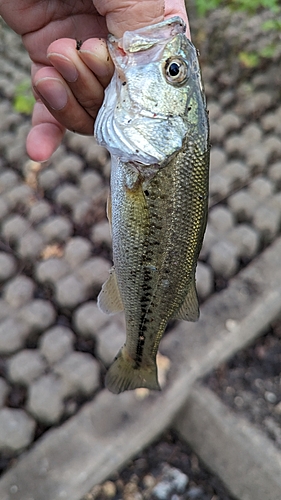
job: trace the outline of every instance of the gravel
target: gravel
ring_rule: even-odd
[[[178,469],[170,467],[168,464],[163,467],[161,480],[152,490],[152,495],[155,499],[164,500],[168,500],[172,495],[177,493],[182,494],[186,489],[189,479],[187,475],[182,472]]]
[[[122,471],[117,473],[102,484],[95,486],[91,491],[80,500],[136,500],[140,499],[167,500],[232,500],[225,488],[216,477],[210,474],[199,460],[195,454],[172,433],[165,433],[160,440],[155,442],[126,465]]]

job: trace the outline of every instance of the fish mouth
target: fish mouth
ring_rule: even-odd
[[[186,24],[179,16],[175,16],[159,23],[151,26],[141,28],[134,31],[127,31],[124,33],[122,38],[118,38],[111,34],[108,37],[108,48],[115,65],[116,69],[122,70],[128,64],[128,57],[132,58],[132,56],[138,57],[141,53],[143,57],[143,52],[149,51],[149,60],[152,62],[159,59],[159,53],[164,46],[178,34],[184,34],[186,31]]]
[[[163,40],[166,44],[168,40],[173,38],[178,34],[186,32],[186,23],[178,16],[174,16],[159,23],[145,27],[132,31],[127,31],[124,33],[122,38],[117,38],[113,35],[109,34],[108,38],[109,46],[116,44],[120,52],[120,55],[124,57],[127,54],[147,50],[155,45],[159,45]]]

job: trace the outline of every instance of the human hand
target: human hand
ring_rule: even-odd
[[[178,14],[188,24],[184,0],[164,0],[149,0],[86,0],[82,1],[72,0],[67,1],[61,0],[23,0],[19,2],[15,0],[0,0],[0,13],[12,29],[22,36],[23,42],[32,60],[32,82],[35,93],[36,101],[33,112],[32,127],[27,139],[27,152],[34,161],[46,161],[60,144],[66,128],[82,134],[93,135],[94,121],[103,100],[104,91],[113,74],[113,64],[108,53],[105,39],[110,32],[119,37],[127,30],[132,30],[153,24]],[[78,52],[76,48],[76,40],[84,42]],[[189,27],[186,33],[189,37]]]

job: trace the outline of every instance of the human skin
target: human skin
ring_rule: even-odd
[[[113,64],[107,51],[106,38],[109,32],[120,38],[125,31],[137,29],[147,25],[155,24],[167,18],[178,15],[187,23],[187,35],[190,36],[184,0],[40,0],[0,0],[0,13],[10,27],[20,35],[32,61],[31,77],[36,100],[32,118],[32,128],[27,139],[27,151],[31,159],[41,162],[47,160],[60,144],[66,129],[88,135],[93,134],[94,121],[103,100],[104,91],[113,74]],[[78,41],[82,43],[79,52],[76,47]]]

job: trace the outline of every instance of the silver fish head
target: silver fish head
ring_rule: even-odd
[[[185,35],[185,24],[181,18],[175,17],[158,24],[132,32],[126,32],[120,40],[110,35],[108,43],[109,50],[115,66],[115,73],[105,93],[105,98],[95,123],[95,135],[99,143],[107,148],[111,154],[118,157],[123,162],[129,162],[147,165],[163,166],[181,148],[185,137],[200,126],[200,114],[205,113],[205,103],[196,49]]]

